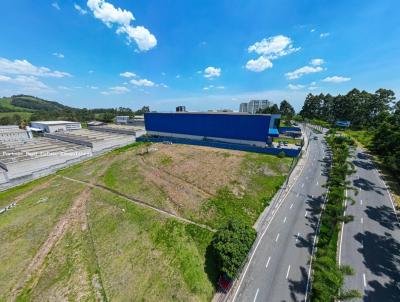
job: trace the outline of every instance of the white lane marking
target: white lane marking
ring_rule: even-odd
[[[271,257],[270,255],[268,259],[265,267],[267,268],[269,264]]]
[[[293,202],[290,206],[290,208],[291,210],[293,206]]]
[[[290,266],[289,264],[286,276],[286,279],[288,279],[289,274],[290,270]]]
[[[286,216],[283,221],[283,223],[285,223],[287,218]]]
[[[363,200],[361,198],[360,203],[360,205],[363,205]]]
[[[361,217],[361,224],[363,224],[363,217]]]
[[[279,234],[280,235],[278,232],[276,239],[274,240],[277,242],[279,238]]]
[[[317,181],[316,185],[319,185],[319,182]]]
[[[367,286],[366,281],[366,277],[364,272],[363,275],[363,283],[365,288]]]
[[[303,188],[304,187],[304,183],[303,182],[301,187]]]
[[[305,212],[305,216],[304,217],[308,216],[307,215],[307,209]]]
[[[258,287],[254,298],[253,301],[254,302],[256,301],[259,291],[259,289]]]
[[[298,241],[300,233],[298,233],[296,237],[296,244]]]
[[[246,265],[244,270],[239,279],[239,283],[237,286],[235,293],[233,297],[232,302],[234,302],[240,289],[241,285],[253,259],[258,247],[261,243],[261,242],[274,218],[276,213],[271,217],[271,218],[263,232],[257,242]],[[281,206],[291,191],[293,187],[297,182],[298,178],[303,174],[304,169],[306,165],[303,165],[298,176],[294,181],[292,185],[289,188],[287,192],[282,198],[280,202],[280,206]],[[308,161],[309,159],[309,154],[308,152],[304,160]],[[311,269],[311,263],[309,269],[308,282],[309,280]],[[307,284],[306,295],[307,296],[309,281]],[[312,262],[312,257],[310,261]],[[315,241],[314,244],[315,246]]]

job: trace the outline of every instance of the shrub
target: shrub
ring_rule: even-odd
[[[230,220],[215,233],[212,242],[212,246],[216,255],[218,268],[221,273],[225,274],[228,278],[233,279],[236,275],[246,258],[256,238],[256,231],[250,226],[239,220]]]

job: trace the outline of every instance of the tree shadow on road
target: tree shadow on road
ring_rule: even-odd
[[[364,178],[360,178],[358,179],[354,179],[353,182],[353,186],[357,188],[361,189],[365,191],[373,191],[377,193],[378,194],[383,196],[383,193],[380,191],[384,189],[384,188],[377,186],[376,185],[376,184]]]
[[[357,167],[367,170],[373,170],[375,167],[372,163],[359,160],[353,160],[352,163]]]
[[[385,205],[384,205],[377,207],[367,206],[365,212],[368,216],[370,219],[374,220],[380,224],[382,226],[392,231],[400,228],[398,223],[397,218],[392,208]],[[399,299],[400,301],[400,296]]]
[[[364,233],[358,233],[353,237],[364,247],[357,249],[364,257],[363,263],[373,274],[379,277],[388,279],[384,284],[376,280],[368,282],[368,284],[373,290],[366,290],[366,296],[364,301],[399,301],[400,293],[400,288],[399,284],[400,276],[400,243],[391,234],[386,232],[383,236],[368,231]],[[396,296],[398,299],[393,300]]]
[[[293,301],[303,301],[307,285],[308,277],[307,269],[301,265],[300,269],[301,273],[301,279],[297,281],[290,279],[288,280],[291,299]],[[297,294],[300,296],[299,298],[295,295]]]

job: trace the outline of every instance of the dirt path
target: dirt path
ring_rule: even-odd
[[[41,272],[44,268],[44,262],[47,256],[55,245],[57,244],[64,235],[71,224],[76,224],[80,223],[82,229],[86,228],[86,219],[85,210],[86,204],[91,192],[91,187],[86,187],[75,200],[69,210],[61,218],[54,227],[46,240],[42,245],[28,266],[12,291],[12,299],[14,302],[24,286],[33,276],[40,276]],[[38,280],[38,278],[33,282],[32,286],[34,286]]]

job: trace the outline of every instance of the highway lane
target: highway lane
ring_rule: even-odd
[[[230,301],[304,301],[309,275],[309,265],[321,206],[323,202],[326,189],[322,187],[326,182],[325,144],[322,135],[318,135],[318,140],[310,139],[309,154],[302,172],[285,198],[274,209],[271,213],[272,217],[267,225],[265,234],[259,242],[248,266],[239,280],[239,285]]]
[[[354,220],[343,226],[341,242],[339,249],[339,260],[341,265],[350,265],[355,271],[355,275],[346,277],[345,282],[346,288],[359,290],[363,296],[359,301],[400,301],[400,230],[398,218],[395,213],[391,199],[385,185],[368,155],[361,151],[358,147],[352,159],[357,172],[350,177],[351,182],[358,194],[349,189],[348,194],[355,202],[353,206],[348,202],[346,214],[354,216]]]

